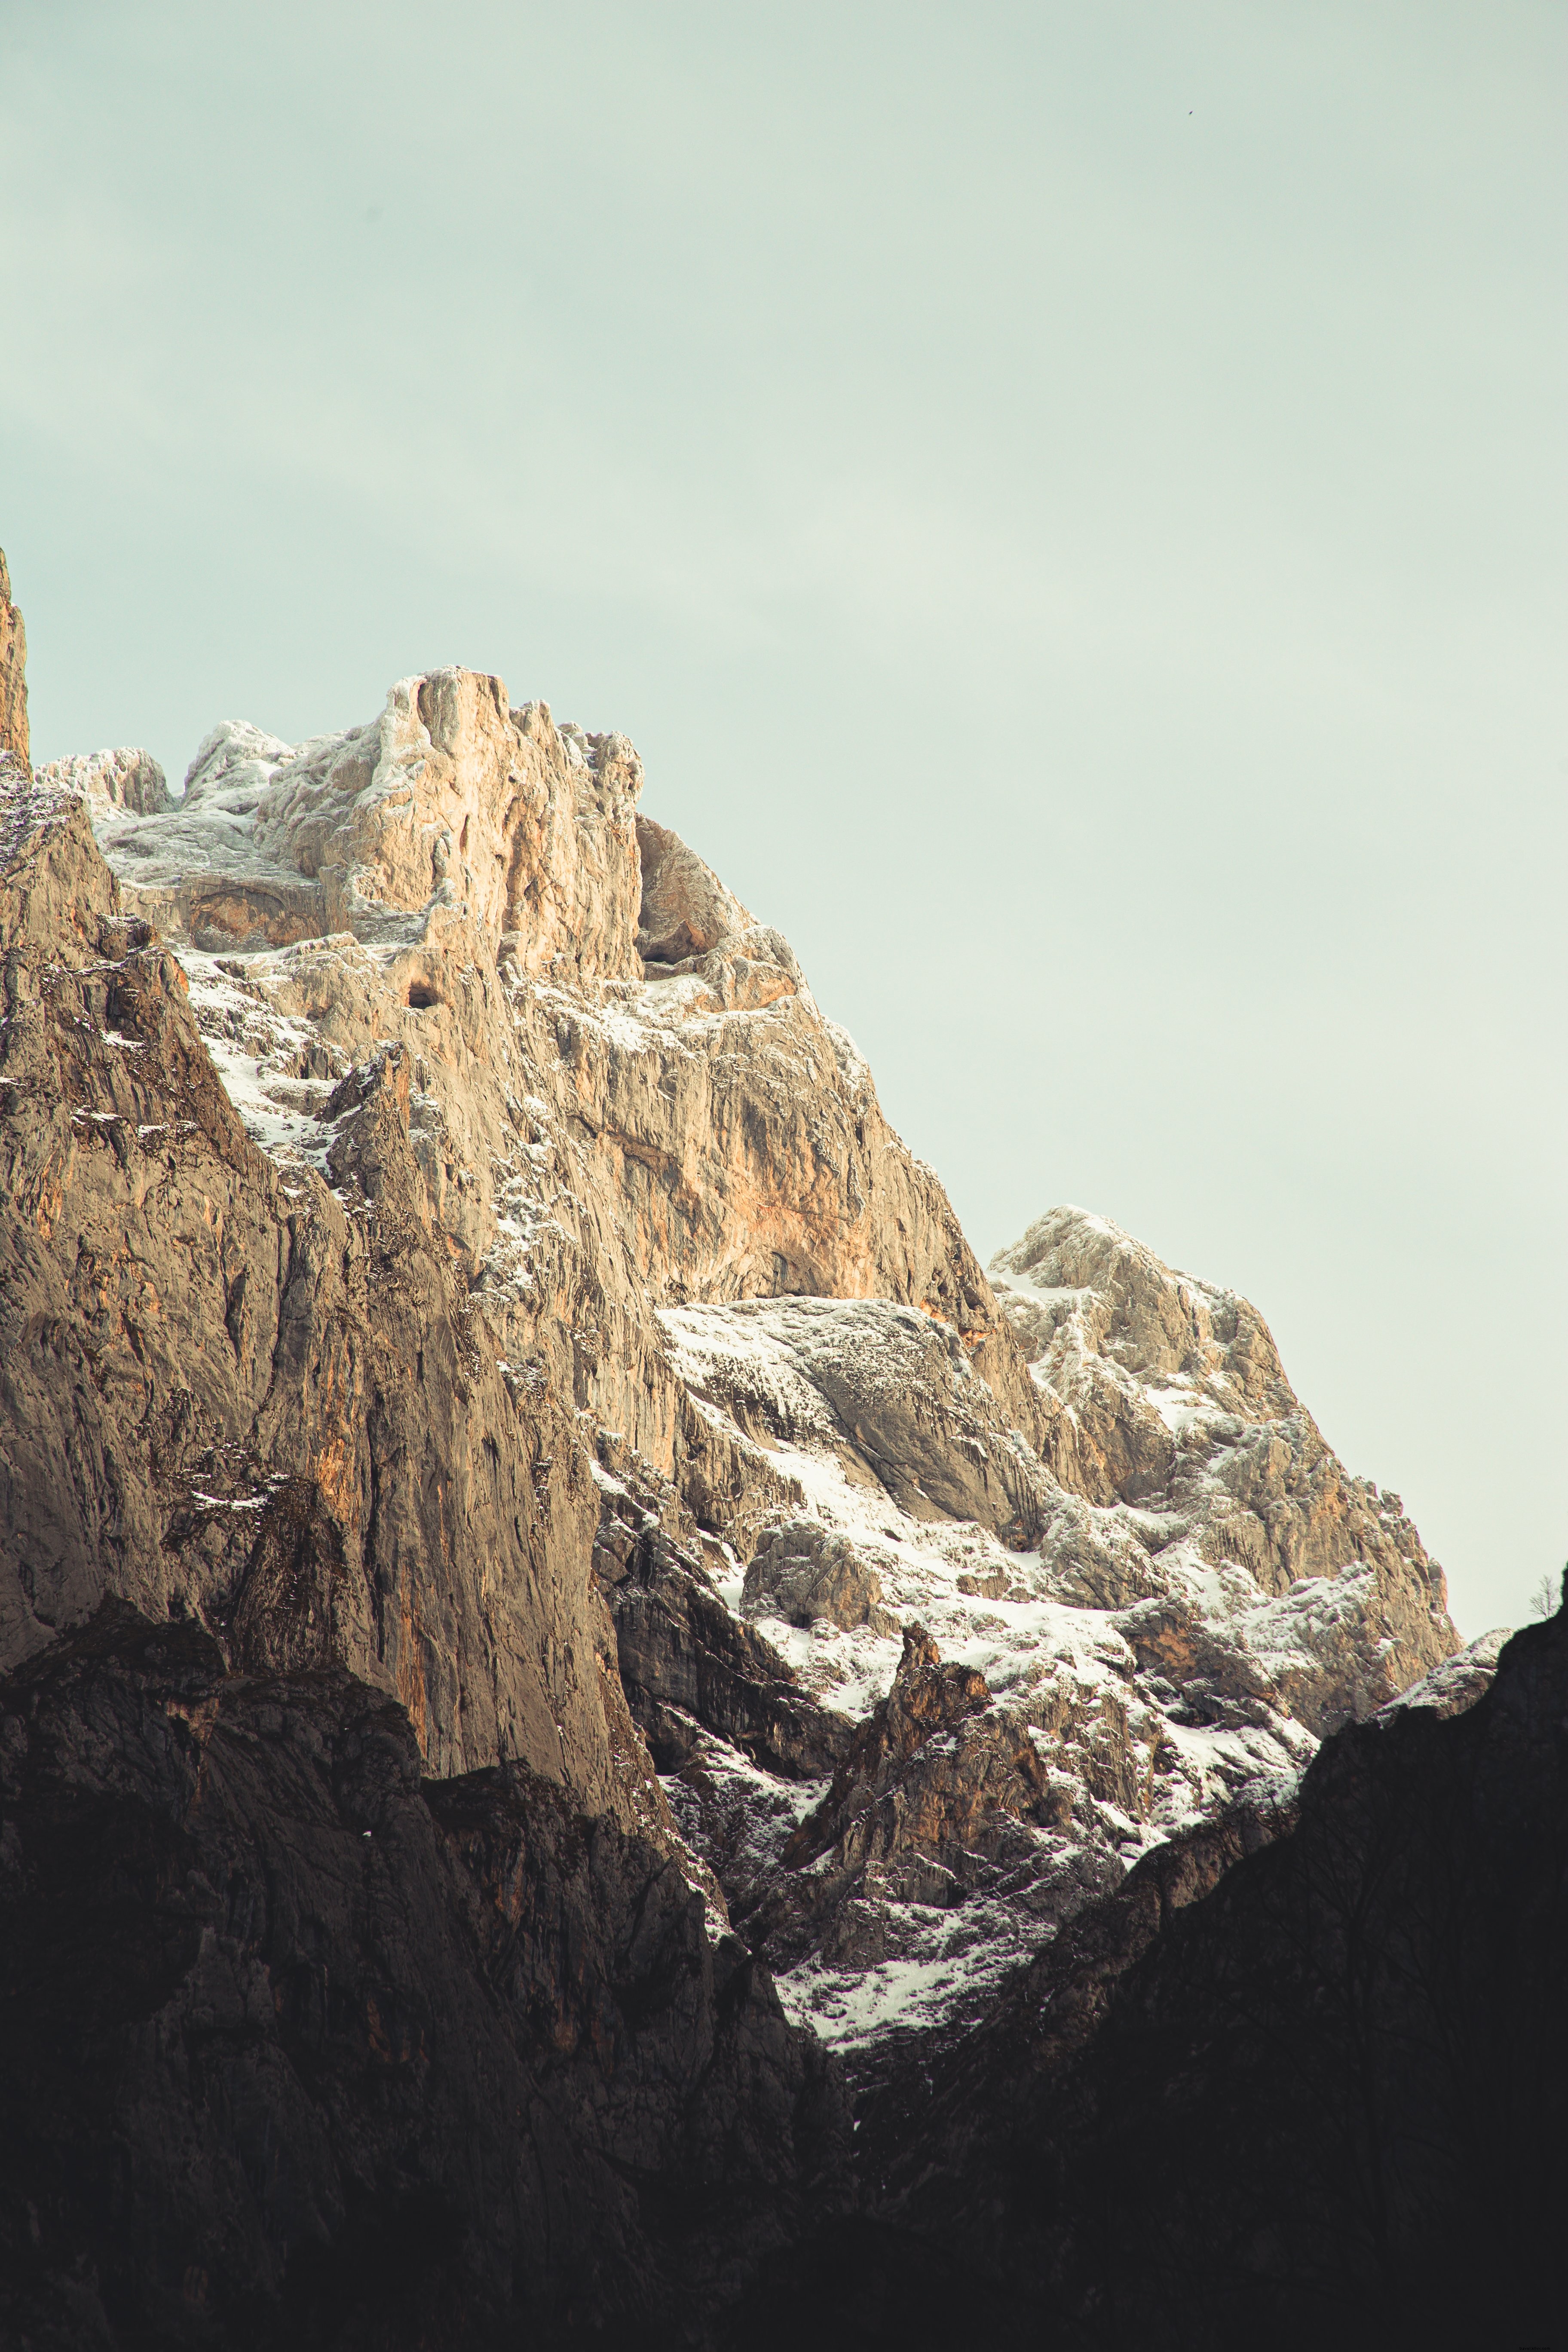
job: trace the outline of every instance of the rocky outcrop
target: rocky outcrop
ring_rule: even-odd
[[[696,1845],[724,1873],[692,1787],[724,1784],[723,1841],[743,1855],[742,1876],[725,1882],[748,1936],[781,1974],[785,2000],[862,2062],[882,2036],[975,2014],[1000,1976],[1155,1844],[1240,1802],[1275,1806],[1325,1729],[1375,1710],[1455,1646],[1442,1584],[1395,1501],[1346,1477],[1296,1402],[1254,1310],[1176,1276],[1101,1222],[1064,1210],[996,1265],[999,1300],[1018,1316],[1043,1403],[1037,1453],[940,1326],[890,1302],[785,1299],[666,1309],[659,1319],[703,1428],[792,1481],[814,1516],[781,1507],[762,1526],[735,1601],[819,1702],[852,1717],[898,1686],[900,1633],[919,1620],[949,1661],[983,1675],[988,1706],[954,1736],[900,1762],[897,1791],[876,1790],[876,1822],[840,1819],[807,1870],[789,1813],[759,1790],[754,1831],[738,1841],[728,1819],[748,1787],[740,1760],[707,1748],[671,1797]],[[1227,1557],[1241,1462],[1301,1573]],[[1121,1427],[1158,1434],[1116,1487],[1087,1436]],[[1056,1251],[1048,1302],[1026,1287],[1043,1236]],[[1067,1335],[1042,1353],[1037,1318],[1049,1306]],[[1239,1348],[1230,1371],[1215,1328]]]
[[[773,928],[760,925],[678,835],[640,814],[637,820],[640,900],[637,942],[646,975],[657,978],[687,977],[702,983],[688,1001],[731,1010],[759,1009],[805,990],[805,977],[785,939]]]
[[[563,1321],[575,1336],[565,1383],[652,1461],[671,1466],[681,1408],[647,1310],[658,1303],[791,1291],[914,1298],[946,1317],[991,1384],[1028,1417],[1034,1400],[1017,1348],[936,1183],[885,1127],[864,1064],[816,1008],[784,940],[751,919],[676,836],[634,816],[642,770],[625,738],[556,727],[542,703],[513,711],[500,681],[451,670],[395,687],[379,720],[295,751],[244,725],[216,729],[197,753],[181,802],[150,819],[105,814],[100,835],[130,905],[181,948],[226,1077],[270,1140],[321,1158],[320,1112],[334,1081],[388,1037],[406,1043],[414,1076],[413,1128],[433,1217],[483,1281],[510,1361],[539,1355]],[[312,1040],[322,1067],[302,1070]]]
[[[26,769],[30,763],[30,740],[26,678],[26,646],[22,614],[11,600],[11,585],[4,551],[0,549],[0,763],[9,756]]]
[[[499,683],[449,672],[395,689],[377,726],[290,751],[247,726],[215,730],[172,805],[127,758],[64,764],[12,797],[6,1114],[18,1230],[37,1236],[9,1275],[10,1485],[0,1643],[16,1659],[89,1612],[104,1591],[205,1623],[239,1668],[338,1662],[400,1694],[433,1770],[517,1757],[679,1850],[664,1800],[627,1714],[618,1658],[650,1728],[690,1690],[629,1628],[656,1579],[634,1575],[613,1626],[589,1561],[601,1506],[593,1449],[638,1448],[711,1540],[748,1543],[801,1489],[680,1381],[653,1302],[763,1284],[895,1288],[951,1304],[957,1321],[941,1342],[994,1435],[1000,1412],[973,1361],[1028,1399],[1019,1355],[935,1186],[883,1127],[862,1065],[817,1012],[783,941],[758,928],[673,836],[649,833],[646,877],[630,814],[641,772],[624,740],[556,729],[542,705],[513,714]],[[826,1766],[837,1748],[722,1603],[689,1583],[675,1613],[707,1662],[740,1648],[745,1698],[722,1706],[710,1663],[700,1680],[715,1733],[763,1738],[766,1769]],[[731,976],[658,966],[671,905]],[[962,1508],[975,1476],[932,1459],[939,1491]],[[929,1350],[940,1327],[908,1312],[903,1347]],[[744,963],[788,982],[746,1005]],[[906,1494],[918,1483],[917,1433],[900,1425]],[[98,859],[77,793],[84,794],[119,885]]]
[[[892,1299],[793,1298],[668,1311],[660,1320],[690,1394],[751,1436],[828,1446],[853,1481],[889,1498],[901,1515],[926,1522],[975,1521],[1019,1549],[1037,1537],[1053,1484],[950,1324]]]
[[[881,1604],[881,1583],[876,1569],[868,1564],[849,1540],[825,1528],[819,1520],[791,1520],[771,1530],[747,1569],[742,1593],[742,1613],[774,1615],[806,1628],[823,1620],[846,1632],[867,1625],[875,1633],[892,1633],[899,1622]]]
[[[38,772],[39,782],[47,787],[79,795],[87,801],[96,822],[111,829],[116,811],[137,816],[156,815],[168,810],[172,803],[163,769],[148,751],[141,749],[120,749],[74,756],[48,763]]]
[[[318,1169],[282,1171],[252,1141],[216,1075],[191,1012],[185,972],[140,920],[123,916],[80,801],[36,786],[8,802],[0,927],[6,1023],[0,1042],[0,1118],[12,1234],[0,1280],[0,1650],[14,1663],[89,1614],[109,1590],[159,1620],[184,1615],[209,1625],[237,1667],[344,1664],[405,1701],[430,1769],[451,1770],[516,1757],[630,1821],[660,1811],[614,1673],[614,1633],[586,1570],[598,1503],[569,1402],[508,1380],[480,1332],[440,1231],[431,1229],[408,1131],[408,1065],[395,1046],[383,1053],[335,1124],[336,1190]]]
[[[216,1643],[192,1624],[155,1624],[114,1601],[0,1686],[0,2333],[8,2343],[385,2347],[691,2343],[766,2252],[797,2237],[815,2203],[843,2201],[845,2119],[823,2053],[784,2021],[766,1978],[732,1937],[710,1936],[701,1899],[658,1848],[578,1810],[560,1784],[515,1763],[440,1781],[425,1779],[405,1709],[335,1668],[283,1675],[227,1675]]]
[[[918,1624],[904,1628],[901,1658],[889,1692],[861,1722],[818,1804],[790,1832],[774,1867],[737,1891],[737,1917],[749,1942],[776,1968],[816,1972],[818,2020],[849,2025],[850,2042],[877,2041],[874,2024],[900,2036],[921,2020],[919,1998],[876,2016],[889,1975],[907,1969],[938,1992],[963,1984],[969,2008],[1011,1961],[1121,1872],[1116,1861],[1080,1841],[1049,1834],[1071,1827],[1072,1795],[1017,1717],[995,1707],[985,1678],[973,1668],[942,1659],[936,1642]]]
[[[640,814],[637,825],[640,881],[637,946],[643,961],[672,968],[705,957],[731,940],[749,937],[756,929],[753,918],[677,835]]]
[[[595,1566],[611,1605],[616,1625],[619,1676],[633,1715],[661,1772],[675,1772],[714,1733],[754,1766],[788,1781],[810,1780],[832,1768],[849,1744],[849,1726],[803,1693],[791,1668],[764,1638],[734,1617],[694,1553],[671,1539],[629,1488],[605,1481],[606,1505],[595,1547]]]
[[[1218,1570],[1247,1609],[1253,1665],[1239,1679],[1270,1694],[1317,1733],[1365,1716],[1418,1678],[1455,1647],[1442,1572],[1429,1559],[1399,1497],[1347,1475],[1289,1387],[1268,1328],[1247,1300],[1173,1271],[1109,1222],[1066,1207],[1050,1212],[992,1263],[997,1295],[1024,1343],[1038,1389],[1049,1405],[1057,1469],[1079,1494],[1142,1530],[1165,1572],[1142,1609],[1120,1622],[1143,1664],[1187,1684],[1210,1678],[1215,1654],[1209,1572]],[[1088,1559],[1059,1587],[1103,1605],[1132,1597]]]

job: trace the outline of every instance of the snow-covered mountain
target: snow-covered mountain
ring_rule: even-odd
[[[289,1216],[374,1230],[390,1180],[359,1142],[372,1112],[396,1130],[398,1202],[437,1242],[505,1404],[482,1442],[511,1447],[546,1396],[596,1472],[604,1517],[660,1530],[678,1566],[754,1636],[753,1658],[819,1717],[813,1769],[778,1769],[668,1689],[646,1648],[623,1679],[663,1780],[637,1772],[721,1918],[721,1888],[795,2017],[849,2044],[960,2013],[1152,1843],[1239,1801],[1279,1808],[1324,1731],[1374,1711],[1457,1649],[1442,1585],[1398,1499],[1346,1475],[1292,1393],[1264,1322],[1247,1302],[1172,1271],[1103,1219],[1058,1208],[982,1273],[937,1182],[885,1127],[864,1061],[816,1005],[786,940],[753,918],[678,837],[637,814],[642,769],[626,740],[556,725],[542,703],[513,710],[500,681],[452,670],[395,685],[378,719],[297,748],[233,722],[205,739],[176,800],[139,752],[58,764],[40,785],[84,795],[123,906],[169,941],[214,1070],[270,1167]],[[517,1752],[559,1766],[510,1725],[501,1631],[412,1643],[384,1610],[336,1603],[342,1654],[410,1700],[431,1769],[455,1770]],[[368,1580],[374,1439],[359,1486],[326,1506],[354,1582]],[[261,1451],[227,1509],[259,1505],[268,1477],[320,1474]],[[646,1616],[637,1572],[601,1578],[614,1617]],[[221,1622],[228,1564],[184,1593],[204,1622]]]
[[[642,765],[623,735],[584,733],[489,677],[453,668],[400,681],[367,723],[296,747],[228,721],[207,736],[177,797],[144,751],[98,752],[32,773],[16,723],[0,747],[0,1114],[10,1212],[0,1317],[0,1902],[16,1948],[131,1954],[86,2074],[57,2071],[68,1972],[39,1977],[15,2085],[0,2047],[0,2174],[63,2179],[21,2313],[40,2340],[68,2342],[89,2272],[155,2336],[194,2274],[292,2328],[289,2278],[368,2277],[348,2215],[430,2200],[459,2221],[407,2240],[429,2311],[461,2310],[468,2342],[545,2312],[543,2341],[642,2322],[689,2331],[858,2193],[845,2095],[1015,2007],[1068,1931],[1164,1869],[1198,1885],[1289,1831],[1302,1770],[1340,1726],[1467,1707],[1490,1678],[1497,1638],[1459,1650],[1443,1585],[1399,1499],[1346,1473],[1293,1393],[1262,1318],[1081,1209],[1052,1208],[983,1270],[939,1183],[887,1125],[865,1060],[816,1003],[789,942],[641,807]],[[109,2084],[130,2184],[111,2222],[70,2187],[77,2076]],[[139,1942],[102,1933],[105,1856],[125,1919],[163,1921]]]

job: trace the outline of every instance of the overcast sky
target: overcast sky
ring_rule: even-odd
[[[1062,1200],[1110,1214],[1173,1263],[1247,1292],[1270,1321],[1297,1388],[1350,1467],[1398,1490],[1448,1574],[1462,1631],[1521,1618],[1532,1586],[1568,1556],[1564,1084],[1564,105],[1568,13],[1558,0],[1034,0],[1034,5],[424,5],[0,0],[0,535],[28,627],[35,756],[144,742],[175,778],[218,717],[244,717],[290,740],[364,719],[399,675],[458,660],[640,746],[649,813],[678,828],[800,952],[823,1005],[858,1037],[900,1131],[940,1171],[983,1257]]]

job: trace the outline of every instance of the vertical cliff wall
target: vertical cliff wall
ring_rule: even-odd
[[[0,759],[9,753],[25,764],[30,761],[30,746],[26,676],[26,646],[22,614],[11,600],[10,582],[4,551],[0,550]]]

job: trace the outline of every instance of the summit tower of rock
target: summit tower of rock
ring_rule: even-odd
[[[182,2282],[257,2317],[254,2341],[298,2340],[394,2234],[415,2284],[386,2342],[446,2341],[429,2313],[461,2308],[471,2343],[542,2313],[542,2338],[720,2310],[765,2263],[857,2196],[844,2099],[931,2040],[970,2026],[1146,1856],[1212,1832],[1227,1853],[1278,1835],[1319,1743],[1438,1672],[1468,1696],[1486,1685],[1497,1643],[1459,1656],[1442,1581],[1398,1499],[1344,1471],[1294,1395],[1261,1317],[1082,1210],[1052,1209],[985,1273],[936,1179],[890,1129],[854,1043],[818,1006],[790,944],[642,806],[643,765],[626,736],[564,724],[494,677],[451,667],[399,680],[370,719],[300,745],[226,719],[198,746],[178,796],[143,751],[108,751],[0,777],[0,1138],[8,1198],[0,1311],[0,1928],[36,1949],[77,1948],[104,1917],[164,1918],[93,2048],[132,2183],[110,2224],[73,2168],[69,2141],[91,2131],[40,2023],[0,2048],[0,2141],[54,2200],[14,2248],[41,2341],[90,2271],[100,2307],[161,2340],[203,2342]],[[103,1859],[136,1823],[115,1894]],[[239,2037],[208,2065],[211,2018]]]
[[[21,611],[12,603],[10,581],[4,551],[0,549],[0,760],[8,754],[26,766],[31,759],[26,679],[26,637]]]

